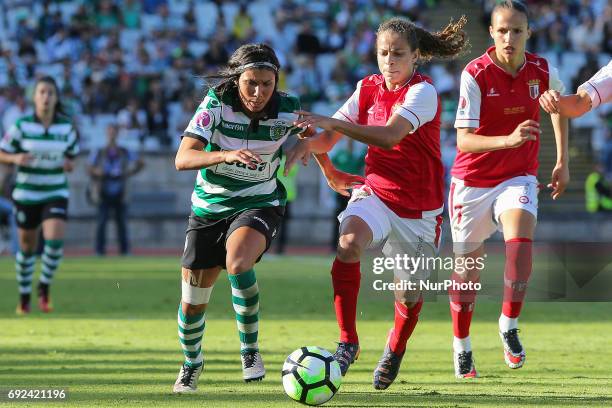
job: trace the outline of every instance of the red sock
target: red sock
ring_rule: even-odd
[[[525,238],[515,238],[506,241],[506,259],[504,275],[504,296],[502,308],[502,313],[506,316],[512,318],[517,318],[520,314],[526,292],[528,281],[532,271],[532,249],[533,243],[531,239]]]
[[[340,329],[340,342],[359,343],[356,327],[356,316],[357,302],[360,285],[360,262],[352,263],[346,263],[341,261],[336,258],[333,264],[331,273],[334,293],[334,304],[337,321]]]
[[[466,290],[464,291],[451,289],[449,289],[450,309],[452,320],[454,336],[461,339],[469,336],[469,330],[471,323],[476,295],[476,290]],[[452,277],[453,281],[464,282],[453,272]]]
[[[395,325],[390,337],[389,346],[392,351],[396,354],[402,354],[405,350],[407,341],[410,337],[416,326],[423,303],[422,296],[417,303],[413,307],[409,309],[405,304],[395,301]]]

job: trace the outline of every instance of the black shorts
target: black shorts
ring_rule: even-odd
[[[61,199],[39,204],[27,205],[15,203],[15,215],[18,227],[24,229],[35,229],[39,227],[42,222],[48,219],[57,218],[66,220],[68,216],[68,199]]]
[[[206,269],[218,266],[226,268],[226,241],[233,231],[240,227],[247,226],[252,228],[263,234],[266,239],[266,248],[264,252],[268,250],[273,239],[276,235],[284,212],[284,207],[266,207],[247,210],[223,219],[217,220],[197,216],[192,212],[189,218],[184,251],[181,262],[182,266],[188,269]],[[261,260],[261,254],[257,261]]]

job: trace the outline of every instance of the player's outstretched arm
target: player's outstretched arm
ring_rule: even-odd
[[[326,152],[322,154],[314,154],[315,159],[320,167],[323,174],[327,180],[329,186],[338,193],[344,196],[350,196],[349,190],[355,186],[365,183],[365,178],[361,176],[351,174],[340,171],[334,167]]]
[[[355,140],[371,145],[387,149],[390,149],[397,144],[408,134],[413,130],[412,124],[398,115],[393,115],[385,126],[370,126],[360,125],[304,111],[296,111],[295,113],[301,115],[299,119],[293,124],[304,129],[311,127],[317,127],[329,131],[341,133]]]
[[[556,90],[548,90],[541,95],[539,101],[542,108],[549,114],[559,114],[566,117],[575,118],[583,115],[591,110],[592,102],[587,92],[581,90],[576,94],[562,96]]]
[[[565,190],[570,181],[569,168],[568,141],[568,134],[569,122],[567,117],[557,114],[551,114],[551,120],[553,125],[557,154],[557,161],[551,175],[551,181],[547,186],[552,189],[551,196],[555,201]]]
[[[203,151],[205,144],[202,140],[189,137],[183,137],[175,158],[175,166],[178,171],[187,170],[196,170],[222,163],[229,163],[240,162],[246,164],[250,164],[253,162],[260,163],[261,159],[259,155],[247,149],[242,149],[231,151],[223,151],[209,152]]]

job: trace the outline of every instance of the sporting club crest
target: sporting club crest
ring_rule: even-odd
[[[274,125],[270,128],[270,138],[275,141],[280,139],[285,135],[287,128],[287,127],[284,121],[278,120],[279,121],[275,121]]]

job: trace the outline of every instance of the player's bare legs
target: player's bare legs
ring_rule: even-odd
[[[356,309],[361,277],[360,270],[360,256],[373,240],[373,233],[365,221],[356,216],[350,216],[342,222],[336,257],[333,264],[331,273],[334,292],[334,304],[337,321],[340,329],[340,340],[334,357],[339,363],[342,375],[345,375],[350,365],[359,357],[359,342],[356,327]]]
[[[472,378],[477,376],[477,373],[472,355],[471,343],[469,332],[475,303],[476,291],[472,290],[453,290],[449,290],[450,308],[452,320],[454,337],[453,342],[455,374],[457,378]],[[471,252],[462,255],[458,254],[455,255],[455,263],[456,267],[452,275],[452,279],[459,283],[478,282],[480,278],[480,270],[477,265],[476,259],[484,257],[484,246],[482,243],[478,248]]]
[[[536,223],[536,217],[528,211],[517,209],[511,209],[502,213],[500,218],[503,228],[506,250],[506,259],[504,273],[504,295],[501,314],[499,320],[499,330],[504,349],[504,358],[509,367],[515,369],[523,366],[525,359],[525,352],[518,337],[518,318],[520,314],[526,292],[528,282],[532,269],[532,251],[533,239]]]
[[[266,249],[266,239],[264,235],[253,228],[246,226],[242,226],[233,231],[226,241],[226,248],[227,252],[226,263],[232,290],[232,298],[241,345],[241,355],[243,367],[243,378],[246,382],[263,380],[265,371],[258,344],[258,327],[259,291],[253,266]]]

